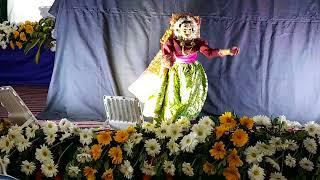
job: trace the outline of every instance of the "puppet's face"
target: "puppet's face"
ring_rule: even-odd
[[[189,39],[193,37],[195,33],[195,31],[192,26],[191,22],[187,22],[189,21],[182,23],[180,28],[180,32],[181,36],[187,39]]]
[[[176,37],[181,38],[185,40],[191,40],[197,38],[199,38],[199,27],[195,19],[189,16],[185,17],[183,17],[179,19],[175,23],[173,29],[174,27],[174,33]]]

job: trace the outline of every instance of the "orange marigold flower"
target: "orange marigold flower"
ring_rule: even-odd
[[[123,143],[127,141],[129,136],[128,132],[125,130],[118,130],[115,135],[114,139],[116,142]]]
[[[221,126],[217,126],[215,129],[216,137],[217,141],[221,136],[225,135],[224,134],[227,130],[227,128],[223,125],[219,125]]]
[[[23,32],[21,32],[20,35],[20,40],[25,41],[27,41],[26,36],[27,35]]]
[[[221,141],[217,142],[216,142],[210,151],[209,151],[212,157],[213,156],[216,160],[223,159],[225,157],[226,153],[225,146],[223,142]]]
[[[233,149],[229,155],[228,154],[227,161],[229,165],[229,167],[238,167],[243,165],[243,163],[239,156],[238,157],[237,150],[235,149]]]
[[[254,122],[253,119],[246,116],[243,116],[240,120],[240,124],[244,126],[249,129],[252,129],[253,127]]]
[[[109,169],[106,169],[102,176],[103,179],[106,180],[113,180],[114,179],[113,175],[113,171],[110,167]]]
[[[102,145],[106,145],[110,144],[111,140],[112,142],[111,132],[109,131],[100,131],[97,136],[98,143]]]
[[[95,180],[95,173],[97,173],[97,170],[90,167],[86,166],[83,171],[84,175],[85,177],[86,175],[87,180]]]
[[[22,43],[18,41],[17,40],[16,45],[20,50],[22,47]]]
[[[127,129],[128,134],[130,135],[136,132],[136,130],[133,126],[129,126]]]
[[[203,170],[206,174],[211,175],[217,174],[216,173],[216,167],[212,164],[208,162],[207,162],[203,164]]]
[[[117,147],[113,147],[109,150],[108,154],[111,159],[112,157],[112,163],[115,164],[121,164],[122,162],[122,150],[118,145]]]
[[[248,135],[245,131],[241,129],[237,129],[237,131],[236,129],[232,135],[231,140],[236,147],[241,147],[245,145],[248,141]]]
[[[15,45],[14,45],[13,41],[10,41],[10,45],[11,49],[15,49]]]
[[[225,175],[226,180],[239,180],[240,178],[240,174],[237,168],[233,167],[227,167],[229,168],[225,168],[223,172],[224,177]]]
[[[101,146],[97,144],[96,144],[92,146],[90,151],[92,156],[94,160],[98,160],[100,158],[102,151]]]
[[[14,31],[13,34],[15,39],[17,39],[19,36],[19,32],[18,31]]]
[[[227,130],[231,129],[235,127],[237,123],[234,119],[231,112],[226,112],[220,116],[219,119],[221,124],[225,125],[226,128],[229,128]]]
[[[27,25],[31,25],[31,22],[27,20],[27,22],[26,20],[24,24]]]
[[[26,25],[25,28],[26,29],[26,33],[30,34],[31,35],[32,34],[34,30],[32,25]]]

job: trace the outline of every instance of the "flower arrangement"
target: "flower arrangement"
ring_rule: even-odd
[[[52,36],[52,32],[54,28],[54,20],[50,17],[41,19],[39,22],[33,22],[27,21],[23,23],[18,24],[10,23],[6,21],[0,24],[0,45],[2,49],[6,49],[8,46],[12,49],[18,48],[19,49],[24,49],[24,53],[26,54],[33,48],[37,45],[38,49],[35,58],[35,63],[39,63],[41,49],[43,46],[47,48],[51,49],[51,51],[55,51],[55,47],[56,43],[54,38]]]
[[[211,117],[203,117],[198,121],[192,121],[182,118],[175,122],[166,121],[159,124],[145,122],[140,126],[130,127],[123,130],[96,129],[90,128],[81,129],[66,119],[62,119],[59,124],[49,121],[40,126],[32,124],[24,128],[16,125],[6,128],[6,132],[1,136],[0,143],[1,157],[0,161],[6,169],[8,173],[20,178],[54,178],[62,177],[66,179],[74,178],[99,179],[139,179],[164,178],[171,179],[176,177],[190,179],[197,177],[204,179],[209,179],[213,177],[231,180],[242,179],[318,179],[320,165],[318,148],[320,127],[317,123],[309,122],[302,127],[299,123],[289,121],[283,116],[272,119],[266,116],[238,117],[229,111],[219,116]]]

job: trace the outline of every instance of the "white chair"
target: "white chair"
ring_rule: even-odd
[[[28,126],[30,123],[35,122],[36,124],[37,120],[35,117],[22,100],[16,92],[11,86],[2,86],[4,87],[0,87],[0,104],[6,109],[8,113],[8,117],[13,124],[16,124],[24,126],[22,127]]]
[[[140,124],[143,122],[143,118],[141,105],[138,99],[137,98],[133,98],[120,96],[104,96],[103,98],[106,114],[106,124],[108,124],[111,128],[116,129],[124,129],[131,125],[135,125]]]

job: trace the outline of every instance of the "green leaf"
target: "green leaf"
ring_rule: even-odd
[[[26,54],[33,48],[34,48],[37,43],[38,43],[40,39],[34,39],[29,43],[27,44],[24,50],[25,55]]]
[[[40,63],[39,62],[40,56],[41,48],[46,39],[42,39],[39,45],[38,50],[36,54],[35,59],[36,64]]]

